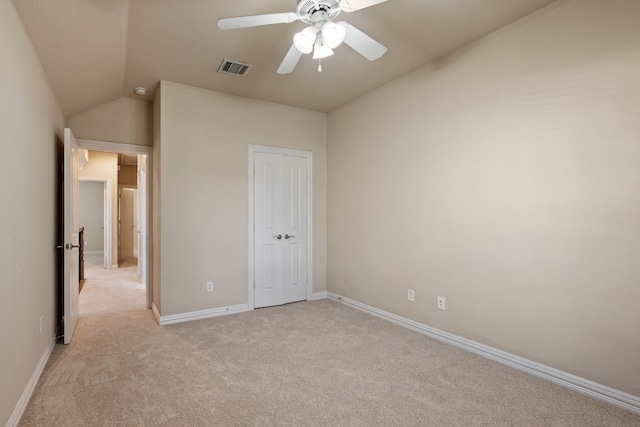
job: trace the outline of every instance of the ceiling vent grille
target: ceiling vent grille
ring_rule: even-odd
[[[249,70],[253,66],[248,64],[247,64],[236,61],[230,60],[225,58],[219,68],[217,72],[223,73],[241,76],[245,76]]]

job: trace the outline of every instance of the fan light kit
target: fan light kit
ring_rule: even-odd
[[[293,43],[277,71],[278,74],[287,74],[292,72],[303,54],[313,53],[312,59],[319,59],[318,71],[322,71],[320,60],[334,54],[333,50],[344,42],[367,59],[371,61],[379,59],[388,49],[361,31],[344,21],[336,23],[332,22],[341,11],[353,12],[388,0],[298,0],[296,12],[271,14],[218,19],[217,25],[221,30],[226,30],[285,23],[289,23],[300,20],[310,25],[293,36]]]

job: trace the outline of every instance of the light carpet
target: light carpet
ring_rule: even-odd
[[[330,300],[299,303],[163,327],[158,326],[150,310],[144,309],[144,289],[138,285],[136,302],[117,300],[134,298],[124,288],[128,280],[133,288],[137,287],[132,274],[120,280],[120,287],[112,295],[100,288],[116,286],[106,278],[88,279],[81,296],[82,313],[71,345],[57,344],[21,421],[22,426],[477,426],[640,426],[640,416],[582,395],[432,339]],[[101,297],[109,302],[101,306]],[[103,310],[108,305],[113,311]]]

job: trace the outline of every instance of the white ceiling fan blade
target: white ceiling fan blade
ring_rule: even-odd
[[[303,54],[293,45],[292,45],[279,67],[276,74],[287,74],[292,72],[296,66]]]
[[[275,14],[269,14],[249,16],[226,18],[219,19],[217,22],[217,26],[222,30],[227,30],[251,27],[275,24],[290,23],[298,19],[297,13],[277,13]]]
[[[384,2],[389,0],[341,0],[340,5],[341,9],[346,12],[352,12]]]
[[[345,28],[345,35],[344,42],[370,61],[374,61],[384,55],[387,50],[387,48],[358,29],[346,22],[342,21],[342,22],[337,23]]]

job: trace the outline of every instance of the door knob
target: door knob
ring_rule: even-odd
[[[288,239],[292,239],[295,238],[295,235],[291,235],[285,234],[284,238],[288,240]]]
[[[282,239],[282,235],[280,234],[276,235],[274,235],[273,238],[276,239],[280,240]]]
[[[67,244],[66,243],[65,248],[68,250],[72,250],[73,248],[77,248],[81,247],[79,245]]]

